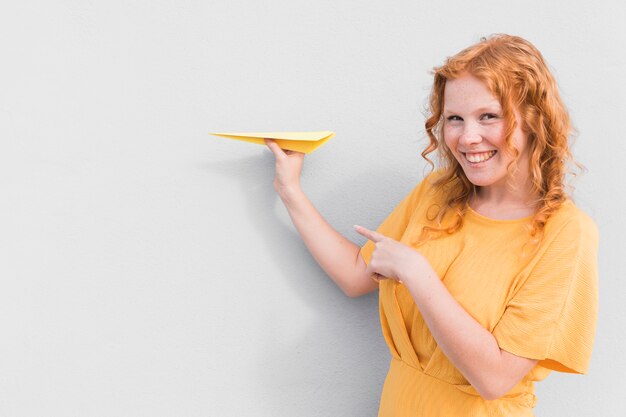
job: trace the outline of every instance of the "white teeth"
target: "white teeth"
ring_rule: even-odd
[[[493,150],[491,151],[480,153],[471,153],[473,154],[466,153],[465,156],[468,161],[472,163],[477,163],[485,161],[489,159],[495,155],[496,152],[497,151]]]

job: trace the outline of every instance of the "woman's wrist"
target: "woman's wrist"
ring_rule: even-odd
[[[277,193],[285,205],[288,205],[304,196],[304,193],[299,183],[289,186],[283,186],[277,187]]]
[[[397,271],[397,278],[404,283],[412,286],[416,288],[420,288],[426,285],[427,287],[429,280],[436,276],[436,274],[427,260],[418,252],[411,248],[413,252],[407,263],[406,261],[404,267]]]

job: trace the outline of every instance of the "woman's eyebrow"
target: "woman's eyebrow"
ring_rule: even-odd
[[[501,106],[497,105],[492,105],[488,106],[485,106],[474,109],[469,112],[470,114],[472,113],[476,113],[480,114],[485,113],[498,113],[502,111],[502,110]],[[464,112],[459,112],[454,109],[444,107],[442,114],[459,114]]]

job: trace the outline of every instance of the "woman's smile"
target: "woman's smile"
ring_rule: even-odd
[[[492,159],[496,155],[497,151],[493,150],[492,151],[480,152],[465,153],[461,152],[461,153],[465,158],[468,163],[472,166],[478,166]]]

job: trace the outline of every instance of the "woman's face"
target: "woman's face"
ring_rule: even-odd
[[[515,115],[517,121],[511,144],[519,151],[518,168],[512,181],[509,181],[508,165],[516,158],[506,147],[505,136],[506,123],[503,117],[502,108],[498,99],[494,97],[484,83],[473,75],[467,73],[461,77],[446,81],[444,94],[443,125],[443,135],[446,144],[461,166],[470,182],[477,186],[495,191],[510,192],[507,182],[524,190],[528,179],[528,159],[527,138],[521,128],[521,120],[516,110]]]

